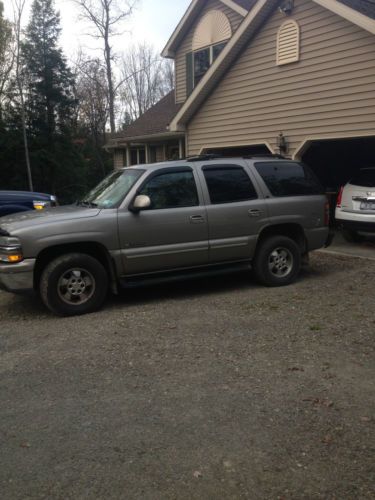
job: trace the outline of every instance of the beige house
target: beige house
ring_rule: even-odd
[[[302,159],[312,166],[327,186],[336,186],[346,180],[355,169],[375,161],[375,1],[367,0],[193,0],[163,51],[163,55],[175,60],[176,91],[165,98],[122,133],[112,139],[107,146],[114,151],[115,167],[206,153],[217,153],[225,155],[240,155],[262,153],[281,153],[288,157]]]

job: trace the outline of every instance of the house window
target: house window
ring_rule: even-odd
[[[199,23],[195,31],[192,44],[192,52],[189,52],[186,57],[187,87],[187,94],[189,95],[193,89],[198,83],[219,55],[232,35],[232,31],[230,23],[226,15],[222,12],[218,10],[211,10],[205,14]]]
[[[194,61],[194,67],[193,65],[194,73],[194,86],[196,86],[212,64],[216,59],[219,55],[225,46],[227,42],[221,42],[219,44],[196,51],[193,55]]]

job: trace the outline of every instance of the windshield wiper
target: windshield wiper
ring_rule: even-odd
[[[95,203],[85,200],[79,200],[78,202],[77,200],[77,205],[80,206],[92,208],[97,208],[98,205]]]

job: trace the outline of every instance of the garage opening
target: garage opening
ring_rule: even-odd
[[[239,146],[231,147],[223,147],[207,148],[202,151],[202,154],[217,154],[224,157],[249,156],[252,155],[273,154],[269,147],[264,144],[258,144],[256,145]]]
[[[341,186],[346,184],[360,169],[375,165],[375,137],[369,137],[345,139],[312,141],[308,148],[303,154],[301,159],[312,168],[322,183],[328,191],[338,191]]]
[[[330,202],[330,208],[331,220],[334,221],[334,216],[337,197],[340,187],[344,185],[357,174],[360,169],[375,165],[375,136],[371,137],[352,138],[329,140],[320,140],[312,141],[300,158],[305,163],[311,167],[325,188],[327,194]]]

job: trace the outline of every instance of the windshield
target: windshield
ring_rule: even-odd
[[[358,175],[353,178],[350,182],[350,184],[358,186],[369,187],[375,187],[375,168],[368,168],[370,169],[365,169],[360,171]]]
[[[84,205],[101,208],[114,208],[118,207],[133,186],[144,172],[144,170],[134,169],[129,169],[125,170],[121,170],[113,173],[107,177],[97,186],[89,192],[83,200],[77,203]]]

